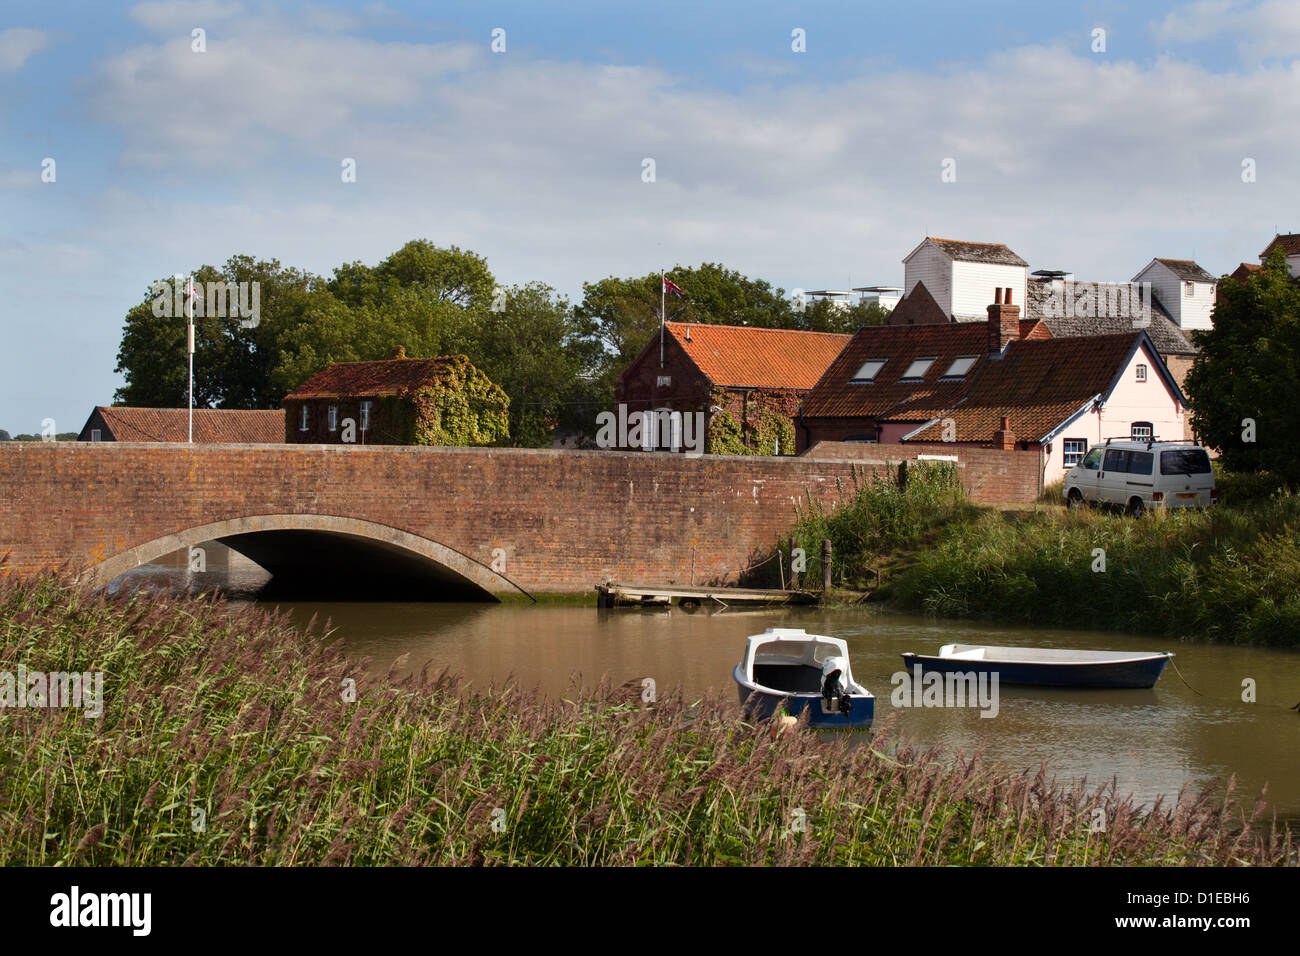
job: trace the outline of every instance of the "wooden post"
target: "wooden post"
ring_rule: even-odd
[[[777,553],[778,566],[780,574],[781,590],[785,591],[784,562],[784,557],[780,546],[778,544]]]
[[[793,556],[796,545],[794,537],[791,537],[788,542],[789,548],[789,552],[791,559],[791,590],[799,590],[799,576],[797,571],[794,566]]]
[[[829,595],[831,589],[832,545],[830,539],[824,539],[822,543],[822,550],[823,592],[824,596]]]

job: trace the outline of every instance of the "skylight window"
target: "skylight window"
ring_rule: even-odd
[[[938,357],[926,357],[914,360],[908,367],[901,379],[902,381],[922,379]]]
[[[853,382],[862,383],[870,383],[874,381],[876,377],[887,362],[887,359],[872,359],[865,362],[852,379]]]
[[[961,356],[955,359],[944,374],[943,378],[964,378],[977,360],[979,356]]]

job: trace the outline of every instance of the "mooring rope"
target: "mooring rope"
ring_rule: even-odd
[[[1173,667],[1175,672],[1186,686],[1195,693],[1201,696],[1208,696],[1206,695],[1190,685],[1183,676],[1177,665],[1173,655],[1169,656],[1169,662]]]

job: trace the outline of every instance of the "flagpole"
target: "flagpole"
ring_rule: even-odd
[[[666,273],[661,269],[661,324],[660,347],[660,366],[663,367],[664,363],[664,336],[666,316],[665,277]]]
[[[191,274],[187,281],[187,311],[188,315],[187,332],[187,343],[189,374],[188,397],[188,443],[193,445],[193,408],[194,404],[193,387],[193,360],[195,348],[195,341],[193,319],[193,287]]]

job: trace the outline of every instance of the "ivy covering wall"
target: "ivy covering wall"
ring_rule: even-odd
[[[793,417],[797,410],[798,399],[786,394],[774,394],[757,391],[750,392],[747,400],[742,402],[734,394],[717,388],[713,396],[713,407],[722,409],[714,412],[708,427],[707,453],[727,455],[758,455],[793,454],[795,446],[795,433]],[[741,418],[747,410],[747,420],[742,423]]]

